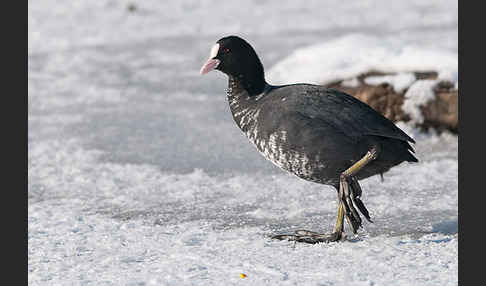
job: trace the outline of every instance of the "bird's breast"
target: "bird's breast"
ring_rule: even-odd
[[[244,109],[234,113],[234,118],[237,124],[245,134],[249,140],[264,157],[280,168],[297,176],[305,179],[314,181],[314,174],[326,166],[319,161],[318,156],[311,156],[302,150],[297,150],[291,147],[297,145],[292,142],[292,138],[289,138],[287,131],[281,128],[270,132],[265,129],[265,123],[260,121],[260,109]]]

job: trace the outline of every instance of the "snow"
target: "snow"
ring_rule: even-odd
[[[358,87],[360,84],[359,80],[355,77],[351,78],[353,79],[347,79],[342,81],[341,83],[343,86],[350,87]]]
[[[384,72],[401,73],[393,79],[400,88],[406,88],[402,86],[411,83],[409,72],[416,71],[435,71],[439,73],[438,78],[442,80],[448,80],[454,83],[458,81],[458,57],[457,50],[452,50],[445,46],[434,47],[426,46],[417,46],[406,39],[398,38],[393,35],[386,37],[356,33],[343,36],[333,40],[298,49],[287,57],[276,64],[266,73],[270,81],[276,84],[306,82],[318,84],[324,84],[343,79],[347,79],[357,76],[362,73],[374,70]]]
[[[407,91],[404,96],[404,102],[402,106],[403,111],[409,115],[411,119],[411,123],[422,123],[424,119],[421,111],[420,110],[420,106],[424,106],[428,102],[435,98],[434,88],[437,84],[439,80],[420,80],[412,84]]]
[[[152,165],[115,164],[101,161],[101,152],[83,150],[75,140],[54,140],[29,145],[29,280],[40,282],[78,281],[116,284],[143,282],[155,284],[200,282],[204,284],[237,283],[240,273],[245,273],[250,283],[308,283],[326,281],[338,284],[385,283],[393,280],[405,284],[454,284],[457,278],[457,158],[446,149],[434,154],[440,158],[419,157],[424,161],[420,166],[404,165],[385,174],[385,183],[380,183],[378,177],[363,181],[364,197],[375,223],[365,225],[365,231],[349,242],[313,246],[271,241],[267,236],[273,233],[294,230],[303,226],[313,229],[330,230],[336,210],[335,193],[330,188],[308,183],[284,174],[255,176],[241,175],[226,178],[211,176],[200,170],[187,174],[170,174],[159,171]],[[456,145],[456,136],[445,135],[421,139],[422,146],[438,149],[443,145]],[[348,274],[344,269],[355,269]]]
[[[391,85],[396,92],[401,92],[405,89],[409,87],[416,79],[415,75],[412,73],[399,73],[399,74],[379,76],[370,76],[365,78],[365,83],[371,85],[379,85],[383,83],[387,83]]]
[[[330,187],[304,181],[281,171],[258,154],[234,123],[225,97],[226,77],[215,72],[202,77],[197,74],[214,42],[226,34],[240,34],[255,46],[268,72],[288,81],[312,79],[312,72],[321,74],[317,81],[340,77],[352,79],[356,73],[381,58],[381,65],[402,74],[412,67],[427,70],[440,59],[440,77],[457,78],[457,23],[457,3],[438,1],[374,2],[308,1],[305,6],[295,1],[240,1],[236,10],[233,2],[193,1],[112,1],[61,2],[47,0],[29,1],[28,98],[28,285],[235,285],[317,285],[458,285],[458,221],[457,136],[449,133],[424,133],[403,121],[396,124],[415,139],[418,164],[403,164],[384,174],[384,182],[377,176],[361,181],[363,198],[375,223],[365,222],[357,236],[347,232],[348,240],[340,243],[307,245],[271,240],[268,236],[302,228],[326,232],[333,228],[337,207],[336,192]],[[427,100],[428,83],[416,81],[409,87],[411,112]],[[131,14],[126,7],[132,2],[138,8]],[[285,62],[292,57],[291,68],[283,69]],[[323,68],[332,69],[335,74],[326,74]],[[334,57],[321,58],[330,51]]]

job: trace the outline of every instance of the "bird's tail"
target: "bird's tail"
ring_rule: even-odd
[[[407,156],[406,161],[411,162],[418,162],[418,159],[414,156],[415,151],[411,145],[407,142],[405,142],[407,149]]]

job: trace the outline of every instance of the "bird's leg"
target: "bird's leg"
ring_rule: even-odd
[[[339,204],[338,205],[338,211],[336,223],[333,232],[329,234],[323,234],[306,230],[299,230],[295,231],[295,234],[285,234],[272,236],[273,239],[286,240],[313,244],[323,242],[332,242],[341,240],[343,238],[344,228],[344,217],[348,221],[354,233],[356,233],[362,222],[361,218],[355,207],[355,205],[368,221],[372,222],[370,218],[369,213],[360,198],[362,191],[358,181],[355,176],[360,170],[370,162],[377,158],[379,151],[378,147],[373,147],[357,162],[341,174],[338,195]]]
[[[361,225],[361,219],[355,207],[356,206],[368,221],[372,222],[369,216],[369,213],[360,199],[362,191],[355,176],[360,170],[370,162],[377,158],[379,151],[378,147],[374,147],[368,151],[365,156],[342,173],[340,177],[340,185],[338,195],[339,202],[344,205],[344,213],[345,217],[352,229],[353,233],[357,233],[357,231]]]

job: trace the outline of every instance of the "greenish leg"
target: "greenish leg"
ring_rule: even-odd
[[[334,228],[334,232],[337,233],[342,233],[344,230],[344,207],[342,203],[339,203],[338,211],[337,216],[336,224]]]
[[[299,242],[304,242],[313,244],[323,242],[332,242],[341,240],[344,232],[344,218],[346,218],[354,233],[357,233],[358,228],[361,227],[361,218],[355,207],[355,205],[368,221],[372,222],[366,208],[360,199],[361,193],[361,188],[355,176],[360,170],[373,160],[377,158],[379,151],[377,148],[372,148],[358,161],[342,173],[340,177],[340,183],[338,193],[339,202],[336,222],[333,233],[328,234],[321,234],[316,232],[305,230],[299,230],[295,231],[295,234],[285,234],[272,236],[273,239],[294,241]]]

